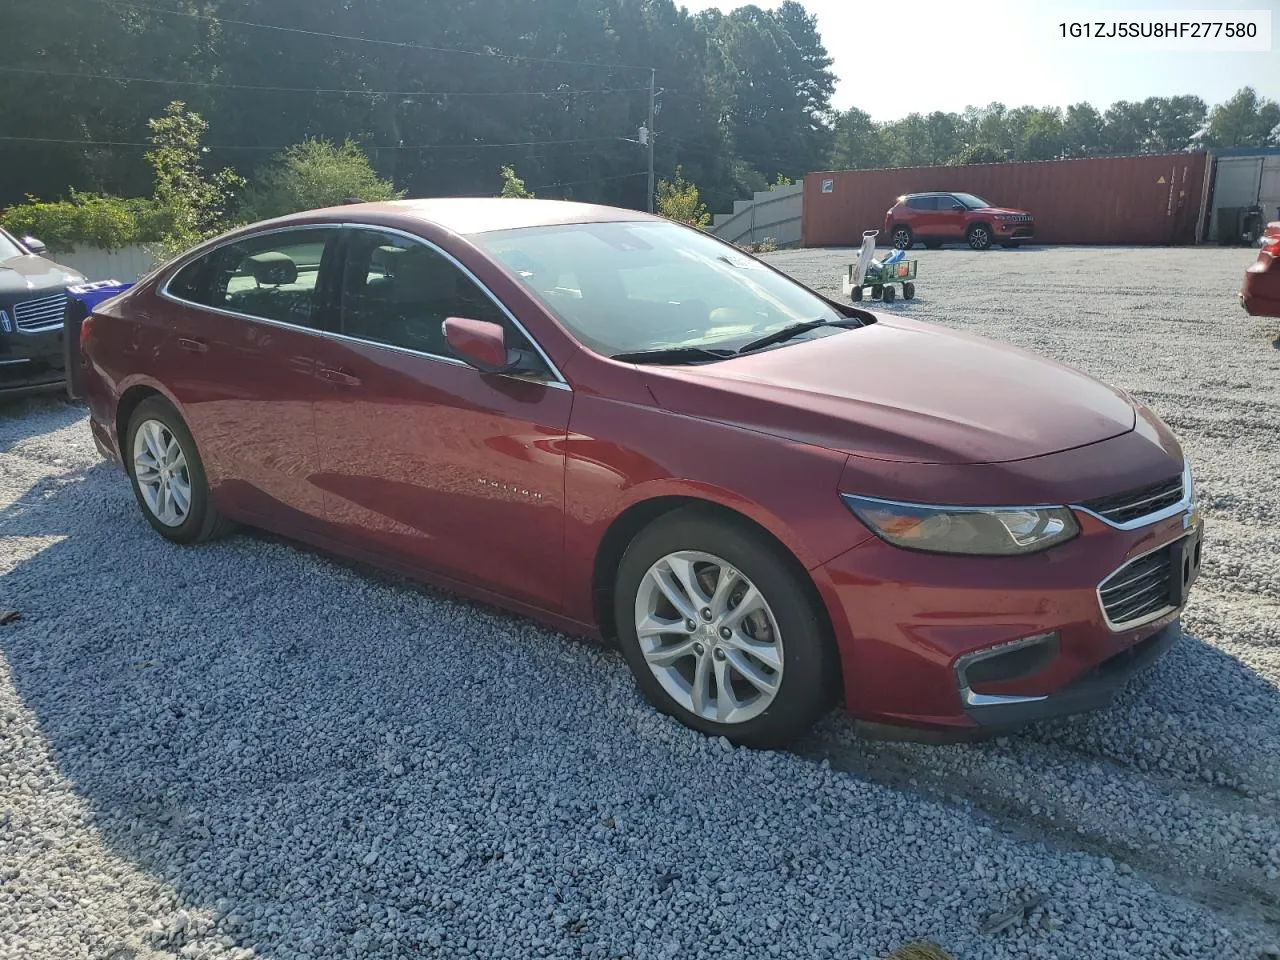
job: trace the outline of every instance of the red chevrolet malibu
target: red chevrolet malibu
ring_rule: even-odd
[[[1179,637],[1178,618],[1199,568],[1201,532],[1188,463],[1167,427],[1134,399],[1071,369],[984,339],[831,301],[718,239],[659,218],[607,207],[530,200],[445,199],[336,207],[249,226],[193,249],[94,311],[81,330],[82,359],[93,435],[103,453],[122,463],[146,520],[171,541],[197,544],[243,523],[438,583],[572,631],[618,641],[643,693],[658,707],[699,730],[755,746],[780,746],[804,731],[837,697],[865,725],[910,728],[925,736],[963,736],[1099,706]]]

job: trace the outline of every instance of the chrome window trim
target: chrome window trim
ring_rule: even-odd
[[[1117,624],[1109,616],[1102,598],[1102,592],[1106,585],[1130,565],[1146,557],[1167,549],[1176,543],[1193,535],[1192,533],[1184,532],[1164,543],[1130,558],[1113,571],[1094,589],[1105,624],[1112,633],[1123,633],[1146,625],[1179,610],[1178,606],[1169,604],[1138,619]]]
[[[572,392],[572,388],[538,343],[512,313],[472,272],[446,251],[421,237],[399,229],[367,224],[339,223],[292,224],[240,236],[212,246],[178,266],[157,290],[157,295],[174,303],[215,314],[315,336],[324,339],[367,346],[415,357],[473,369],[470,365],[457,358],[399,346],[248,314],[187,300],[172,293],[168,286],[180,271],[198,261],[236,243],[280,233],[310,230],[370,229],[397,234],[425,245],[441,254],[470,279],[502,311],[530,342],[554,376],[555,380],[519,375],[504,375],[514,379]]]
[[[1082,505],[1070,504],[1071,509],[1088,515],[1115,529],[1129,531],[1141,528],[1170,518],[1193,508],[1195,502],[1193,478],[1190,461],[1185,459],[1182,478],[1183,492],[1181,499],[1176,503],[1153,513],[1124,522],[1116,522]]]

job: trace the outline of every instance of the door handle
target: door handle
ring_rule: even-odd
[[[208,348],[207,344],[199,340],[187,338],[178,338],[177,343],[178,347],[183,350],[194,353],[203,353],[207,352]]]
[[[330,368],[321,368],[319,372],[320,378],[328,382],[340,385],[353,387],[361,385],[362,381],[359,378],[341,371]]]

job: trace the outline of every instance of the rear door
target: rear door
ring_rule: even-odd
[[[219,248],[179,271],[162,290],[169,329],[167,382],[182,405],[204,461],[216,499],[229,512],[283,532],[323,531],[325,524],[324,497],[313,481],[319,467],[312,405],[323,385],[318,378],[321,332],[337,323],[332,291],[342,230],[335,225],[289,228],[245,237]]]
[[[921,238],[937,236],[940,231],[937,209],[937,198],[933,196],[912,197],[906,202],[912,214],[911,221],[914,235]]]
[[[504,325],[509,345],[535,349],[517,321],[454,260],[426,241],[393,230],[349,228],[342,282],[340,336],[330,340],[320,375],[328,380],[315,408],[322,463],[319,485],[324,489],[328,516],[345,540],[368,552],[460,579],[545,609],[557,609],[562,603],[565,444],[573,394],[549,363],[539,375],[521,378],[483,374],[448,355],[441,324],[451,315]]]

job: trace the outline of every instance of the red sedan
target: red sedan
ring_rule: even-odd
[[[832,301],[718,239],[662,219],[613,208],[545,201],[446,199],[340,207],[249,226],[192,250],[93,312],[80,337],[92,433],[103,453],[123,464],[145,519],[170,541],[195,544],[243,523],[441,584],[575,632],[618,641],[642,690],[656,706],[695,728],[753,746],[780,746],[802,732],[839,697],[860,720],[944,736],[996,730],[1105,704],[1130,675],[1169,648],[1200,561],[1201,530],[1187,460],[1163,422],[1128,396],[1065,367],[977,337]]]
[[[1280,316],[1280,221],[1268,223],[1264,233],[1256,261],[1247,268],[1239,297],[1242,307],[1252,316]]]

